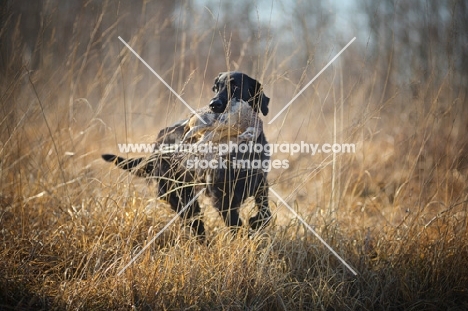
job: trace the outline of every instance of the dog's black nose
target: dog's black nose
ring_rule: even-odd
[[[225,108],[221,100],[219,99],[213,99],[210,103],[209,108],[215,113],[223,113]]]

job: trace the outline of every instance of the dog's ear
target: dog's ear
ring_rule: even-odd
[[[259,112],[259,109],[265,117],[268,114],[269,110],[268,106],[269,104],[270,98],[268,97],[264,94],[262,85],[257,81],[251,78],[253,83],[249,83],[250,87],[249,89],[249,93],[253,98],[253,107],[255,111]]]
[[[219,82],[219,78],[221,77],[223,73],[219,73],[218,75],[219,76],[215,78],[212,88],[212,91],[216,93],[217,91],[216,89]]]
[[[268,114],[269,110],[268,106],[269,104],[270,98],[265,95],[262,89],[260,96],[260,106],[262,114],[265,116]]]

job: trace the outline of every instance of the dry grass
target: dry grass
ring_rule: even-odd
[[[1,77],[0,162],[0,309],[147,310],[350,310],[441,310],[464,310],[468,308],[468,176],[467,111],[463,94],[454,92],[451,73],[440,79],[429,76],[419,85],[417,97],[408,91],[383,87],[375,75],[366,74],[376,69],[351,48],[346,59],[359,64],[345,73],[333,67],[292,106],[287,115],[264,129],[271,142],[348,142],[357,144],[356,154],[326,155],[275,155],[289,160],[289,170],[272,170],[270,177],[271,186],[283,196],[358,273],[355,277],[272,196],[271,204],[276,220],[259,235],[249,239],[245,234],[233,239],[212,208],[206,207],[209,235],[207,244],[202,244],[178,221],[153,243],[121,276],[116,275],[159,231],[175,215],[165,203],[156,199],[154,186],[115,169],[100,159],[101,152],[117,152],[117,143],[151,141],[158,130],[188,114],[184,108],[116,39],[125,28],[103,12],[90,29],[101,31],[83,43],[72,41],[62,56],[51,25],[42,38],[42,64],[34,69],[20,56],[5,69]],[[228,45],[229,38],[216,27],[189,39],[174,55],[174,65],[162,74],[186,98],[196,98],[192,106],[204,105],[210,97],[211,73],[204,72],[206,59],[187,56],[190,49],[204,49],[214,37]],[[318,71],[301,67],[299,75],[287,69],[290,64],[273,50],[259,54],[255,68],[260,68],[267,94],[272,98],[270,118]],[[152,19],[126,40],[138,51],[146,50],[145,39],[159,33],[150,27]],[[9,38],[15,47],[21,39],[20,30],[11,26]],[[225,56],[228,66],[243,69],[242,59]],[[78,28],[74,30],[74,38],[81,36]]]

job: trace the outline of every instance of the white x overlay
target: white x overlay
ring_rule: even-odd
[[[310,82],[299,91],[282,109],[275,117],[268,122],[268,124],[271,124],[274,120],[278,118],[280,114],[282,114],[309,86],[332,64],[340,55],[345,50],[353,43],[356,38],[355,36],[335,57],[331,59],[329,63],[314,77],[310,80]]]
[[[206,188],[204,188],[198,192],[177,214],[145,245],[131,260],[128,264],[123,267],[117,275],[118,276],[120,276],[137,258],[155,241],[171,224],[177,220],[190,205],[194,203],[197,198],[204,192]]]
[[[327,247],[330,251],[349,271],[357,276],[357,272],[342,258],[338,254],[332,247],[328,245],[310,225],[306,223],[304,219],[291,207],[286,202],[277,192],[270,188],[270,190],[294,215],[309,231],[313,233],[320,242]],[[199,192],[177,213],[149,242],[132,258],[130,262],[121,269],[117,275],[120,276],[144,251],[181,215],[205,190],[207,188],[204,188]],[[143,59],[132,49],[130,45],[119,36],[119,40],[153,73],[183,104],[205,124],[207,124],[190,105],[186,103],[180,95],[156,73],[156,71],[149,66],[144,59]],[[356,38],[355,36],[345,47],[341,49],[339,53],[328,62],[323,69],[286,104],[282,109],[268,124],[270,124],[276,119],[316,80],[354,41]]]
[[[184,100],[170,85],[163,80],[161,76],[157,74],[157,73],[144,59],[140,57],[140,55],[133,50],[132,47],[119,36],[118,38],[144,65],[162,82],[179,100],[195,115],[205,124],[207,124],[206,123],[194,109],[187,103]]]
[[[349,269],[354,275],[357,275],[357,272],[353,269],[351,267],[345,260],[340,257],[332,247],[327,244],[325,240],[323,240],[315,230],[299,215],[298,214],[295,210],[286,203],[278,193],[271,188],[269,189],[281,202],[281,203],[287,207],[301,223],[303,223],[305,227],[315,235],[317,239],[329,249],[336,258],[342,262],[345,267]]]

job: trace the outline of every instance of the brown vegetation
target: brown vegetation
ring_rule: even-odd
[[[334,28],[333,15],[322,3],[311,8],[299,1],[283,24],[266,13],[272,6],[258,7],[248,1],[202,7],[191,1],[123,2],[71,1],[9,1],[2,9],[0,35],[0,309],[163,310],[301,310],[305,309],[460,310],[468,309],[468,202],[467,7],[464,1],[452,1],[445,5],[435,0],[410,2],[362,1],[358,6],[367,23],[346,29],[352,37],[340,36],[341,30]],[[209,205],[204,214],[209,220],[208,245],[202,245],[177,221],[119,277],[118,273],[160,230],[175,214],[155,196],[154,187],[101,161],[100,153],[118,152],[117,143],[152,141],[159,130],[189,114],[186,109],[120,41],[120,35],[194,108],[208,104],[212,80],[220,71],[240,70],[262,81],[270,101],[270,115],[264,119],[264,130],[270,142],[356,143],[356,154],[272,155],[289,161],[289,168],[270,171],[270,184],[359,274],[354,277],[273,195],[270,202],[276,219],[258,236],[233,238]],[[305,91],[287,111],[271,125],[266,124],[354,35],[359,39]],[[290,9],[279,2],[280,11]]]

